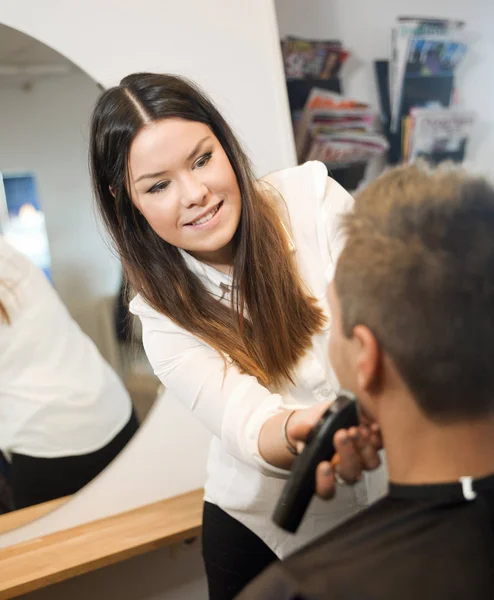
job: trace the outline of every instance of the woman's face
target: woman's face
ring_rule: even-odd
[[[139,133],[131,145],[129,159],[130,190],[131,199],[155,232],[165,241],[188,252],[200,260],[226,271],[232,263],[233,255],[232,239],[238,227],[241,211],[241,197],[236,177],[225,151],[211,130],[202,123],[175,118],[168,118],[148,124]]]

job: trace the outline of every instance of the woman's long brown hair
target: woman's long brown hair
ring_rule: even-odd
[[[257,186],[250,163],[229,126],[208,98],[193,84],[179,77],[150,74],[134,74],[123,79],[120,85],[104,92],[97,103],[91,120],[90,167],[96,200],[103,219],[122,260],[124,275],[131,288],[139,293],[150,306],[234,361],[242,371],[254,376],[265,386],[278,386],[292,378],[293,368],[311,345],[311,338],[323,325],[325,315],[305,289],[288,246],[288,241],[275,207]],[[132,203],[128,193],[128,161],[131,144],[140,130],[148,123],[167,118],[177,118],[204,123],[210,128],[225,150],[236,176],[242,199],[242,211],[239,225],[234,237],[235,247],[233,279],[232,307],[224,305],[210,294],[196,275],[187,268],[179,250],[159,237]]]

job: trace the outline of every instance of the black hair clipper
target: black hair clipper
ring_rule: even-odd
[[[279,526],[288,532],[295,533],[299,526],[309,505],[315,491],[315,474],[317,466],[323,461],[330,461],[334,455],[333,437],[338,430],[358,426],[359,420],[356,397],[344,394],[337,397],[333,404],[322,416],[307,438],[303,452],[295,459],[288,479],[275,509],[272,519]]]

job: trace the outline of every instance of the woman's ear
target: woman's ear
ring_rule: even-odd
[[[113,186],[109,186],[109,190],[112,196],[115,198],[115,191]]]

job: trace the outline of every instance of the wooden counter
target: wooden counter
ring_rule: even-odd
[[[31,540],[0,550],[0,600],[6,600],[69,578],[86,573],[147,552],[200,535],[202,523],[203,490],[197,490],[100,520]]]
[[[71,496],[67,496],[25,508],[16,510],[2,515],[0,517],[0,535],[11,530],[27,524],[51,512],[66,502]]]

